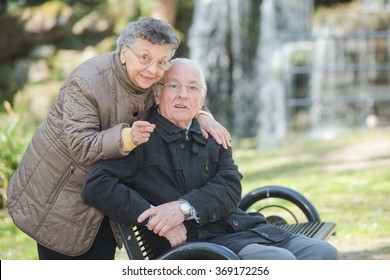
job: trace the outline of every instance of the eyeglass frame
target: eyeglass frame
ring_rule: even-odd
[[[128,45],[124,45],[138,58],[139,63],[148,67],[154,63],[155,62],[156,62],[157,68],[161,70],[165,71],[169,70],[172,64],[171,63],[168,59],[166,62],[166,64],[165,68],[161,68],[159,62],[164,61],[162,60],[157,60],[159,61],[154,60],[148,55],[147,54],[139,55],[132,50]],[[145,64],[141,62],[141,58],[147,56],[150,61],[149,63]]]
[[[183,87],[185,87],[187,92],[187,93],[191,93],[190,92],[188,88],[188,87],[193,86],[195,86],[191,84],[186,84],[184,85],[178,82],[174,81],[170,81],[166,83],[164,83],[158,82],[157,85],[161,86],[165,86],[169,92],[170,89],[166,86],[170,83],[176,83],[180,86],[176,93],[177,94],[181,91]],[[195,96],[202,95],[202,91],[204,88],[204,87],[200,85],[195,85],[198,86],[199,86],[199,90],[200,89],[198,94],[191,94]]]

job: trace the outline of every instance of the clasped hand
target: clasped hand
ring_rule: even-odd
[[[137,221],[141,223],[147,219],[149,219],[147,224],[147,228],[160,236],[165,237],[170,243],[172,247],[180,244],[186,241],[187,237],[187,232],[186,228],[183,223],[184,221],[184,215],[180,210],[180,206],[178,201],[173,201],[153,207],[146,210],[138,217]],[[150,220],[149,217],[153,217]]]

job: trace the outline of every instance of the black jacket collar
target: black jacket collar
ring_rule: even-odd
[[[156,128],[155,130],[167,143],[175,141],[182,139],[185,132],[185,129],[179,127],[174,124],[161,115],[157,110],[157,106],[151,109],[148,119],[149,122],[156,124]],[[206,145],[206,141],[203,136],[201,132],[200,126],[198,121],[194,118],[190,127],[188,130],[189,133],[193,139],[201,144]]]

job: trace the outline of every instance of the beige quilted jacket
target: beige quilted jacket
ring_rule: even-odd
[[[144,90],[134,87],[123,69],[117,54],[112,52],[88,60],[75,69],[62,86],[59,95],[46,119],[37,130],[30,143],[18,168],[10,181],[7,194],[9,212],[15,224],[23,231],[39,243],[57,252],[71,256],[81,255],[90,248],[100,226],[103,216],[99,211],[83,203],[80,193],[84,178],[92,165],[98,161],[110,158],[118,158],[127,154],[122,151],[121,128],[130,126],[135,120],[144,119],[154,102],[151,90]],[[122,246],[119,238],[117,246]]]

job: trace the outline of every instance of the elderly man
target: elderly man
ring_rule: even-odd
[[[168,249],[185,241],[206,241],[226,246],[244,259],[339,259],[337,250],[326,242],[312,239],[299,235],[293,235],[274,226],[266,224],[264,216],[258,213],[249,214],[238,209],[242,189],[240,181],[242,177],[232,157],[232,148],[225,149],[211,137],[206,140],[203,136],[195,115],[204,102],[207,90],[203,71],[190,59],[179,58],[172,61],[172,66],[154,89],[157,107],[152,110],[147,120],[157,126],[150,136],[150,140],[136,148],[125,158],[100,162],[95,166],[87,177],[81,193],[85,202],[90,204],[112,219],[120,223],[137,225],[147,228],[144,232],[155,255],[160,255]]]

